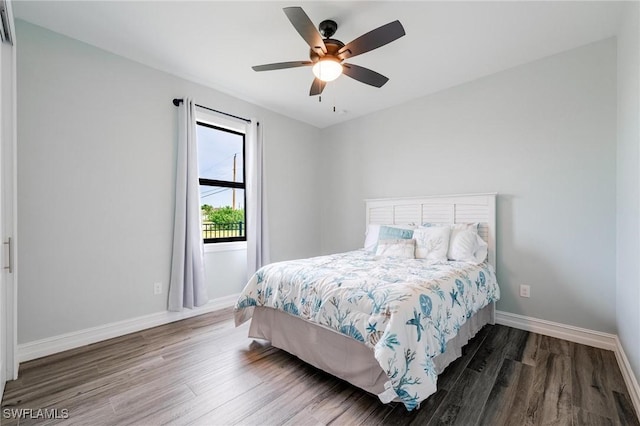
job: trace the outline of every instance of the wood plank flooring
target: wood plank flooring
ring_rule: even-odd
[[[382,405],[376,397],[310,366],[265,342],[247,339],[248,324],[234,329],[231,310],[223,310],[21,364],[18,380],[7,383],[0,415],[1,425],[61,424],[78,425],[221,425],[234,424],[257,425],[381,425],[640,425],[614,356],[611,352],[497,325],[484,327],[463,349],[463,355],[439,376],[437,392],[421,404],[420,409],[408,413],[402,404]],[[44,408],[57,411],[37,412]]]

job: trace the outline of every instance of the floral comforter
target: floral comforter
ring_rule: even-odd
[[[409,410],[413,410],[423,400],[436,391],[437,376],[432,358],[445,351],[447,341],[455,336],[462,324],[477,311],[500,298],[500,293],[493,268],[489,264],[475,265],[459,262],[431,264],[421,259],[402,259],[376,256],[364,250],[270,264],[256,272],[243,291],[235,307],[236,326],[251,318],[254,306],[263,306],[277,309],[332,329],[359,341],[372,348],[376,359],[389,378],[388,385]]]

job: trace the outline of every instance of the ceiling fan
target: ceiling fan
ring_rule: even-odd
[[[287,7],[283,10],[294,27],[310,47],[310,61],[294,61],[252,66],[253,71],[266,71],[308,66],[312,66],[312,70],[315,77],[311,86],[309,96],[320,95],[328,82],[334,80],[343,74],[363,83],[376,87],[381,87],[390,79],[374,71],[354,64],[345,63],[344,60],[370,51],[385,45],[405,35],[404,28],[398,20],[392,22],[375,29],[346,44],[336,39],[331,38],[339,27],[334,20],[326,20],[321,22],[317,30],[310,19],[301,7]]]

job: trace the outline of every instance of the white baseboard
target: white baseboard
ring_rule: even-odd
[[[23,362],[101,341],[169,323],[233,306],[240,294],[232,295],[210,300],[206,305],[192,309],[186,309],[180,312],[173,312],[165,311],[85,329],[31,342],[18,345],[18,361]]]
[[[615,351],[617,346],[616,343],[617,336],[613,334],[595,331],[578,327],[520,315],[501,311],[496,311],[496,323],[511,327],[557,338],[594,347]]]
[[[613,351],[620,369],[629,393],[632,403],[635,408],[636,413],[640,418],[640,386],[632,370],[625,352],[617,335],[595,331],[577,327],[501,311],[496,311],[496,323],[499,324],[561,339]]]
[[[630,396],[633,405],[635,408],[636,414],[640,419],[640,386],[632,369],[623,347],[618,337],[616,335],[616,346],[615,355]]]

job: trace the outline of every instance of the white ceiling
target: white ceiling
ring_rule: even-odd
[[[615,35],[623,4],[619,2],[572,1],[506,2],[398,2],[305,2],[135,1],[35,1],[13,0],[14,16],[161,70],[183,77],[321,128],[395,105],[509,68]],[[282,10],[286,6],[302,6],[315,25],[325,19],[334,19],[340,27],[334,37],[346,43],[364,33],[396,19],[400,20],[406,31],[406,37],[348,61],[372,69],[391,78],[381,89],[368,86],[344,76],[327,85],[320,104],[317,98],[307,96],[313,76],[309,67],[257,73],[250,66],[267,63],[308,59],[308,47],[291,25]]]

